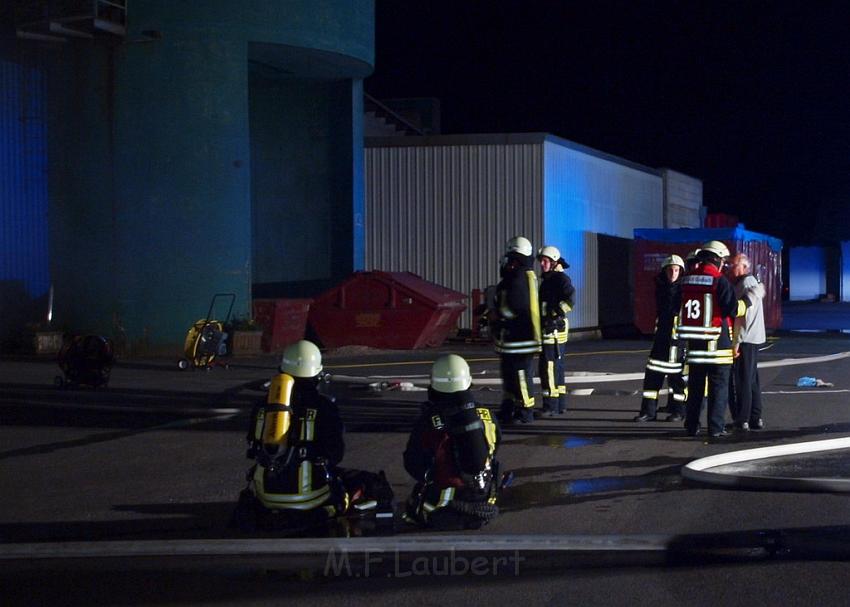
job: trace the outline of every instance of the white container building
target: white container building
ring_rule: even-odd
[[[524,234],[536,249],[546,244],[556,245],[571,266],[567,271],[577,290],[576,306],[570,317],[571,329],[593,331],[600,327],[599,309],[600,281],[604,281],[604,296],[621,298],[624,309],[632,306],[629,272],[628,247],[619,247],[620,262],[612,263],[610,255],[603,255],[607,266],[601,269],[599,243],[629,242],[635,228],[666,228],[665,215],[674,222],[673,227],[699,227],[703,184],[698,180],[668,169],[652,169],[545,133],[523,134],[366,138],[366,164],[365,270],[411,271],[430,281],[467,294],[499,282],[498,267],[507,239]],[[469,309],[461,321],[461,327],[471,327],[472,319]]]

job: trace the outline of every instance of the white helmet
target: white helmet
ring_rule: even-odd
[[[515,252],[522,254],[520,255],[529,256],[533,255],[533,250],[531,242],[527,238],[520,236],[512,237],[507,243],[506,248],[506,253]]]
[[[303,378],[309,378],[317,376],[322,370],[322,359],[321,354],[317,346],[311,342],[306,340],[302,340],[286,347],[281,360],[280,370],[285,373],[294,377]]]
[[[465,390],[469,388],[471,384],[471,376],[468,364],[462,357],[454,354],[447,354],[437,358],[433,364],[431,374],[431,387],[436,391],[442,393],[452,393]]]
[[[686,259],[688,261],[696,260],[697,257],[700,251],[701,250],[697,248],[692,250],[687,254]]]
[[[729,250],[725,244],[716,240],[712,240],[702,244],[700,251],[703,252],[708,252],[713,254],[722,259],[728,258],[730,254]]]
[[[677,265],[684,269],[685,265],[681,257],[675,254],[672,254],[665,259],[662,265],[662,269],[673,265]]]
[[[558,262],[561,257],[560,251],[556,247],[548,245],[541,248],[538,252],[537,256],[538,260],[543,257],[546,257],[550,259],[554,262]]]

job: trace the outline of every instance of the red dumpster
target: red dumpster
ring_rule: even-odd
[[[688,253],[710,240],[718,240],[726,244],[732,254],[739,252],[746,254],[750,258],[753,272],[765,286],[766,294],[763,301],[766,327],[771,330],[780,328],[782,321],[781,292],[781,255],[782,241],[776,238],[744,229],[743,224],[733,228],[634,229],[634,277],[635,325],[644,334],[654,333],[655,313],[654,278],[660,270],[662,262],[667,255],[678,254],[684,259]]]
[[[458,318],[467,307],[463,302],[465,295],[425,280],[410,272],[371,272],[356,272],[340,284],[317,297],[310,311],[309,322],[322,344],[327,347],[337,347],[345,345],[363,345],[377,348],[408,349],[439,346],[457,326]]]
[[[288,345],[296,342],[304,338],[309,311],[313,299],[254,299],[253,304],[253,317],[263,329],[261,346],[264,352],[277,352],[282,350]]]

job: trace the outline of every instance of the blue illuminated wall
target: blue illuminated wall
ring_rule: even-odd
[[[598,327],[599,275],[605,276],[605,269],[599,270],[599,254],[596,233],[630,239],[635,228],[663,226],[663,181],[659,171],[630,162],[548,135],[544,144],[544,242],[557,246],[572,268],[567,270],[576,286],[577,304],[569,322],[578,327]]]
[[[332,279],[358,268],[356,216],[362,201],[362,154],[354,100],[373,63],[374,9],[372,0],[261,0],[239,4],[221,0],[192,3],[148,0],[134,2],[125,43],[111,46],[96,41],[74,40],[56,58],[50,90],[50,217],[51,270],[56,282],[57,317],[77,329],[113,334],[120,324],[132,346],[169,351],[180,344],[190,324],[205,315],[210,297],[218,291],[237,294],[236,314],[249,313],[252,286],[276,272],[274,280]],[[252,117],[252,76],[255,68],[301,83],[260,101],[267,106]],[[254,217],[302,217],[303,221],[275,225],[251,221]],[[316,114],[306,125],[297,121],[309,106]],[[287,244],[302,235],[312,236],[302,247]]]
[[[20,339],[26,323],[47,319],[47,294],[50,283],[48,256],[47,121],[46,98],[47,73],[42,52],[23,52],[0,38],[0,349]]]
[[[789,296],[791,300],[814,300],[826,292],[826,253],[823,247],[794,247],[789,250]]]
[[[840,243],[841,270],[840,271],[840,293],[841,301],[850,301],[850,241],[845,241]]]
[[[0,279],[3,283],[18,282],[28,298],[37,298],[45,294],[49,287],[47,236],[48,189],[47,184],[46,111],[46,76],[44,66],[36,63],[14,61],[11,52],[5,60],[0,54]]]

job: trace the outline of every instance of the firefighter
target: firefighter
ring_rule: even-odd
[[[721,242],[714,240],[704,244],[697,255],[697,263],[693,273],[686,275],[682,282],[681,305],[677,330],[679,338],[687,342],[686,360],[689,366],[688,395],[686,409],[685,428],[689,436],[695,436],[699,433],[704,391],[707,387],[708,417],[708,430],[711,438],[720,439],[729,435],[724,428],[725,411],[727,406],[730,375],[733,358],[732,328],[734,318],[746,311],[745,301],[736,301],[733,287],[722,272],[724,262],[729,256],[729,249]]]
[[[569,265],[561,256],[560,252],[555,246],[545,246],[539,250],[537,258],[542,270],[539,292],[540,313],[542,336],[542,350],[539,360],[539,375],[541,384],[543,416],[562,415],[566,409],[565,364],[564,359],[568,334],[568,321],[566,314],[573,309],[575,290],[569,277],[564,271]]]
[[[679,255],[670,255],[664,260],[661,271],[655,278],[656,325],[653,345],[646,364],[640,413],[633,420],[637,422],[656,421],[659,392],[666,376],[670,389],[668,400],[668,416],[666,421],[675,422],[684,420],[684,406],[687,391],[682,375],[683,369],[681,352],[676,334],[675,326],[681,305],[681,281],[685,263]]]
[[[533,356],[541,351],[541,335],[537,281],[533,266],[533,251],[530,241],[518,235],[508,241],[500,270],[501,279],[497,286],[495,296],[495,317],[492,324],[495,349],[500,356],[500,368],[503,385],[503,397],[500,413],[500,422],[504,425],[512,424],[516,420],[526,423],[533,422],[533,408],[535,404],[533,390]]]
[[[433,363],[428,398],[410,435],[404,455],[404,468],[417,481],[412,494],[408,501],[404,518],[409,522],[442,529],[457,528],[478,528],[498,514],[496,502],[501,479],[496,454],[500,438],[500,429],[487,408],[477,406],[470,392],[471,380],[469,366],[462,357],[452,354],[441,356]]]
[[[359,510],[385,511],[392,508],[392,490],[382,471],[376,474],[353,470],[344,470],[338,467],[344,455],[343,425],[336,404],[318,391],[322,368],[321,352],[311,341],[302,340],[287,347],[284,351],[279,374],[272,379],[267,400],[253,409],[248,436],[248,457],[255,462],[248,473],[249,487],[241,494],[236,513],[237,525],[249,531],[262,519],[266,522],[273,519],[276,526],[295,526],[319,522],[346,512],[350,505]]]

